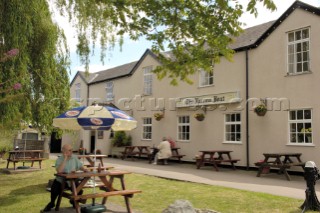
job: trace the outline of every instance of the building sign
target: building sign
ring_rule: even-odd
[[[241,101],[240,95],[238,90],[237,92],[231,92],[216,94],[200,96],[187,97],[181,98],[176,102],[176,107],[192,107],[197,106],[214,105],[218,104],[237,103]]]

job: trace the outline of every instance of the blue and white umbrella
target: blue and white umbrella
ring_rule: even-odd
[[[53,119],[53,126],[61,129],[74,130],[78,130],[82,129],[89,130],[109,130],[110,128],[115,131],[128,131],[137,128],[137,121],[133,118],[122,111],[112,107],[106,106],[93,105],[91,106],[84,106],[71,109]]]

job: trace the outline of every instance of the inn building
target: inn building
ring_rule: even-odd
[[[236,166],[250,167],[263,158],[263,152],[300,152],[303,161],[311,160],[320,166],[320,100],[316,95],[320,88],[320,9],[296,0],[277,20],[268,22],[254,27],[247,28],[230,46],[235,52],[232,63],[223,57],[220,63],[214,65],[214,71],[210,73],[202,71],[192,76],[193,85],[181,81],[178,86],[170,86],[170,79],[158,80],[152,71],[156,66],[161,66],[155,54],[147,49],[138,61],[87,75],[83,72],[78,72],[73,79],[70,86],[71,97],[81,105],[90,105],[94,102],[103,103],[111,103],[135,118],[138,122],[137,128],[127,133],[132,136],[133,145],[157,145],[164,136],[173,138],[180,148],[180,152],[186,155],[182,160],[189,161],[194,161],[195,155],[199,154],[199,150],[232,150],[232,157],[240,160]],[[110,131],[100,132],[97,138],[91,131],[81,131],[76,135],[63,135],[62,143],[73,141],[76,148],[80,146],[80,141],[90,151],[95,148],[101,150],[103,154],[111,154]],[[259,116],[253,109],[260,104],[266,104],[268,111],[264,116]],[[158,121],[154,118],[156,113],[163,113],[163,118]],[[195,114],[204,114],[204,120],[200,121],[195,118]],[[165,57],[171,57],[170,52],[165,52]],[[95,139],[96,147],[92,146]]]

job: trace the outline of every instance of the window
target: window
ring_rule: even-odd
[[[312,143],[312,111],[309,109],[305,109],[303,110],[293,110],[289,111],[289,121],[290,139],[289,143]]]
[[[75,83],[75,98],[77,102],[80,102],[81,100],[81,83],[77,83],[76,85]]]
[[[146,95],[151,95],[152,93],[152,66],[148,66],[148,67],[143,68],[144,82],[144,87],[143,94]]]
[[[240,113],[234,113],[230,114],[226,114],[225,117],[225,141],[232,142],[241,142],[241,117]]]
[[[147,140],[151,140],[152,138],[152,118],[143,118],[143,122],[142,124],[143,130],[142,135],[142,139]]]
[[[178,119],[178,140],[183,141],[189,141],[190,139],[190,117],[188,116],[179,116]]]
[[[107,82],[106,85],[105,90],[106,88],[106,101],[112,101],[114,100],[113,89],[113,82]]]
[[[201,70],[200,73],[200,87],[213,85],[213,71],[208,72],[204,70]]]
[[[302,29],[291,32],[288,33],[288,74],[296,74],[305,72],[309,72],[310,70],[309,46],[310,40],[309,28],[306,28]]]

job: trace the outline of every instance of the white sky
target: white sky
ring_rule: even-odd
[[[148,47],[150,49],[151,43],[147,41],[142,39],[138,41],[132,41],[128,39],[124,41],[124,44],[121,52],[119,47],[115,47],[114,52],[108,52],[105,60],[104,65],[100,61],[100,51],[95,49],[95,55],[90,58],[91,62],[89,68],[90,72],[95,72],[139,60]],[[278,9],[274,12],[271,12],[264,8],[262,4],[258,4],[258,16],[256,19],[252,14],[245,13],[240,20],[246,24],[245,28],[261,24],[278,18],[293,4],[295,0],[274,0],[274,1]],[[75,31],[68,23],[63,17],[56,17],[56,19],[59,24],[65,31],[71,53],[71,61],[72,59],[70,80],[72,80],[75,74],[79,71],[84,70],[84,69],[80,64],[79,58],[76,54],[76,46]],[[301,1],[316,7],[320,7],[320,0],[301,0]],[[249,0],[238,0],[241,4],[241,1],[245,6]]]

